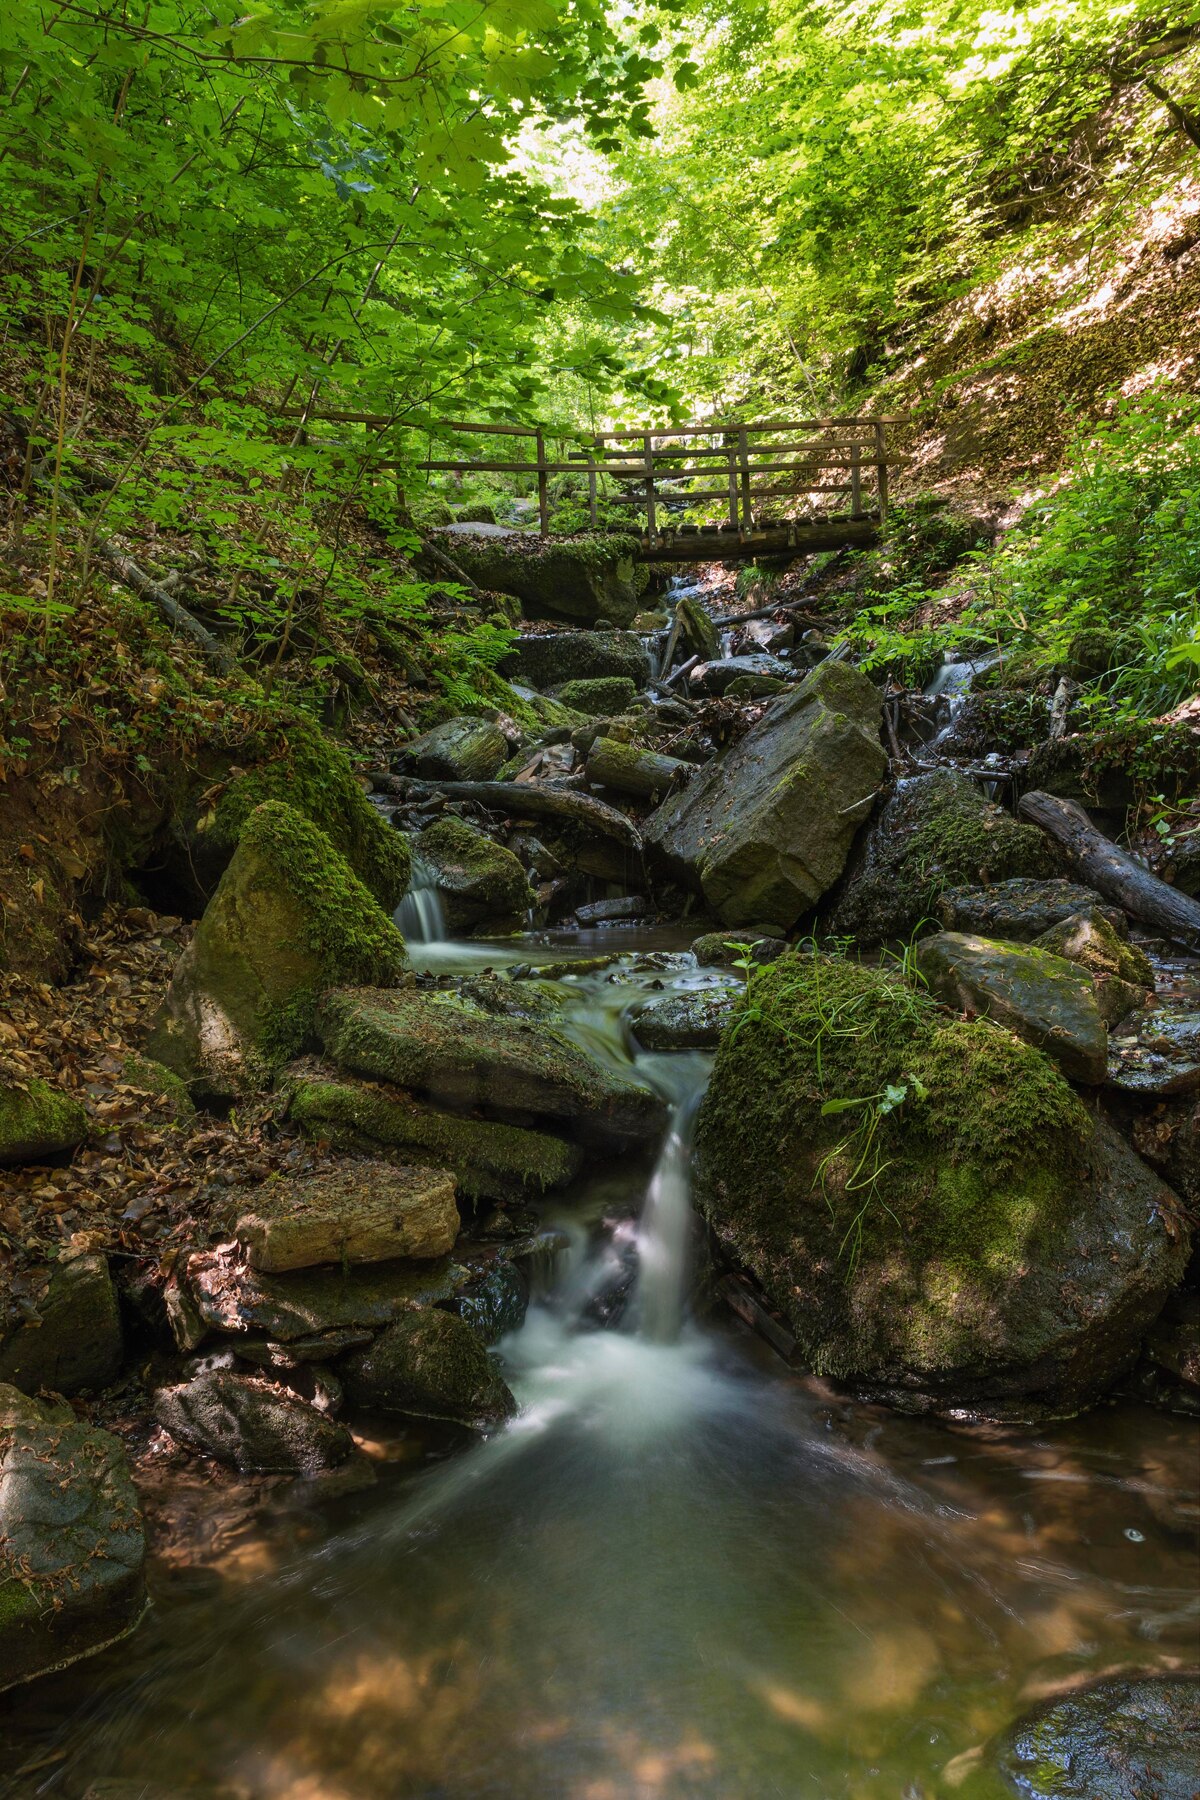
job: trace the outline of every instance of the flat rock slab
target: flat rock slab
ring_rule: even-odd
[[[1033,1709],[1009,1729],[992,1753],[992,1763],[1012,1792],[1026,1800],[1194,1800],[1200,1787],[1200,1677],[1193,1673],[1136,1677],[1103,1681]]]
[[[284,1343],[346,1329],[380,1329],[406,1311],[452,1299],[460,1279],[448,1259],[419,1263],[404,1261],[376,1263],[357,1268],[316,1268],[273,1276],[250,1269],[234,1246],[222,1246],[215,1250],[195,1253],[187,1259],[178,1277],[185,1313],[198,1325],[198,1334],[185,1332],[172,1316],[172,1323],[182,1348],[193,1348],[209,1330],[225,1335],[260,1334]]]
[[[631,679],[640,690],[652,675],[650,657],[640,636],[630,631],[563,631],[519,636],[501,670],[512,678],[530,683],[534,688],[552,688],[572,680],[623,677]]]
[[[667,1120],[663,1100],[637,1081],[609,1069],[559,1030],[535,1020],[494,1016],[450,993],[359,989],[327,994],[320,1010],[319,1030],[328,1056],[340,1067],[423,1094],[455,1109],[479,1109],[494,1116],[532,1117],[569,1125],[582,1143],[618,1149],[652,1141],[660,1136]]]
[[[1050,1055],[1071,1079],[1094,1086],[1106,1078],[1108,1034],[1091,977],[1067,959],[1034,948],[961,933],[941,933],[920,942],[916,952],[917,968],[937,998],[971,1017],[986,1017]]]
[[[110,1645],[133,1629],[144,1611],[144,1537],[136,1496],[121,1443],[109,1433],[78,1423],[66,1407],[44,1407],[8,1386],[0,1386],[0,1689],[67,1665]]]
[[[516,1412],[516,1402],[480,1340],[463,1319],[446,1312],[431,1309],[396,1320],[370,1347],[347,1358],[341,1368],[347,1394],[354,1404],[389,1413],[444,1419],[484,1430],[501,1424]]]
[[[372,1161],[334,1167],[308,1176],[272,1180],[253,1190],[253,1206],[239,1217],[235,1232],[253,1270],[278,1273],[322,1265],[375,1263],[398,1258],[431,1259],[446,1256],[453,1247],[459,1228],[454,1179],[446,1171]]]
[[[786,930],[821,898],[843,872],[855,833],[870,813],[888,762],[879,741],[881,695],[863,675],[841,663],[826,663],[789,695],[773,703],[753,729],[658,808],[643,829],[647,850],[673,879],[702,894],[713,913],[731,927],[770,917]]]
[[[1160,1006],[1141,1014],[1136,1014],[1113,1034],[1107,1066],[1107,1084],[1129,1095],[1150,1099],[1164,1099],[1200,1091],[1200,1014],[1169,1006]]]
[[[988,886],[947,888],[937,903],[938,916],[947,930],[1018,941],[1030,941],[1071,917],[1097,908],[1121,936],[1128,936],[1127,918],[1119,907],[1101,901],[1093,889],[1062,879],[1043,880],[1015,878]]]
[[[345,1462],[353,1452],[355,1442],[346,1427],[269,1381],[224,1370],[207,1372],[186,1383],[159,1389],[153,1401],[156,1421],[176,1439],[209,1456],[247,1472],[284,1472],[310,1475]]]
[[[35,1318],[27,1321],[0,1342],[0,1380],[31,1394],[44,1390],[70,1395],[86,1390],[98,1391],[116,1379],[124,1351],[118,1300],[105,1257],[88,1254],[56,1266]]]

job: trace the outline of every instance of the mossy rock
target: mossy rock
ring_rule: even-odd
[[[219,799],[210,820],[193,832],[196,867],[209,891],[228,864],[245,823],[257,806],[268,801],[282,801],[320,829],[386,911],[393,911],[408,885],[410,871],[408,845],[402,834],[392,828],[366,796],[343,749],[323,733],[315,721],[303,713],[283,712],[262,734],[259,746],[263,759],[232,781]]]
[[[972,779],[953,770],[940,770],[902,781],[868,831],[858,865],[851,870],[827,922],[830,931],[868,945],[908,936],[925,921],[936,922],[940,899],[945,889],[1003,883],[1018,878],[1046,879],[1058,873],[1057,855],[1040,829],[1020,823],[1001,807],[986,799]]]
[[[554,696],[563,704],[590,717],[609,716],[622,713],[633,700],[638,690],[635,683],[627,677],[617,676],[578,680],[565,683]]]
[[[481,588],[513,594],[520,600],[527,616],[595,622],[602,617],[625,625],[638,613],[641,588],[634,559],[635,541],[621,534],[602,534],[543,540],[526,533],[511,532],[494,535],[474,535],[454,533],[450,547],[455,560]]]
[[[37,1077],[24,1082],[0,1084],[0,1165],[34,1164],[70,1153],[86,1139],[88,1132],[88,1115],[80,1102]]]
[[[622,677],[633,681],[637,689],[644,688],[651,675],[650,658],[639,636],[629,631],[558,631],[520,636],[502,667],[510,679],[538,688],[556,691],[569,681]]]
[[[163,1103],[155,1110],[166,1113],[172,1122],[178,1125],[189,1125],[196,1117],[196,1108],[182,1078],[164,1065],[142,1056],[128,1057],[122,1068],[122,1082]]]
[[[1193,1800],[1197,1791],[1196,1754],[1200,1725],[1200,1678],[1195,1671],[1122,1674],[1051,1696],[1015,1721],[989,1750],[986,1767],[1010,1792],[1029,1800]],[[969,1780],[964,1796],[996,1793],[986,1776],[984,1789]]]
[[[122,1364],[123,1340],[119,1303],[105,1256],[90,1253],[55,1265],[33,1317],[25,1320],[0,1340],[0,1381],[33,1395],[43,1390],[69,1395],[85,1391],[99,1392],[115,1380]]]
[[[397,767],[427,781],[447,780],[478,781],[492,778],[508,755],[507,739],[497,725],[482,719],[462,716],[446,720],[404,745],[397,759]]]
[[[692,651],[706,661],[712,661],[720,656],[720,634],[709,613],[696,598],[687,595],[676,603],[675,618],[683,638]]]
[[[148,1054],[180,1077],[196,1093],[230,1097],[261,1086],[282,1062],[304,1049],[311,1041],[316,1004],[324,991],[349,981],[384,985],[401,980],[408,964],[402,935],[322,831],[291,807],[273,800],[258,807],[244,824],[235,854],[176,969],[148,1046]]]
[[[420,1310],[394,1321],[370,1346],[345,1358],[339,1370],[351,1403],[374,1411],[447,1420],[482,1430],[501,1425],[517,1411],[514,1399],[478,1337],[463,1320],[443,1310]]]
[[[701,934],[690,945],[691,952],[701,966],[732,967],[742,959],[748,945],[750,961],[764,964],[775,960],[789,949],[788,941],[780,935],[777,926],[749,925]]]
[[[358,1081],[332,1071],[299,1079],[290,1098],[288,1117],[305,1131],[351,1147],[383,1147],[413,1160],[452,1170],[460,1191],[472,1199],[504,1200],[567,1184],[581,1168],[582,1152],[559,1137],[527,1127],[458,1114],[418,1100],[394,1087]]]
[[[1068,960],[1091,976],[1103,1017],[1111,1026],[1136,1008],[1145,1005],[1155,990],[1154,970],[1145,952],[1119,935],[1098,905],[1054,925],[1036,939],[1034,948]]]
[[[999,1418],[1071,1413],[1104,1393],[1127,1365],[1187,1263],[1189,1238],[1172,1195],[1109,1127],[1097,1125],[1045,1055],[991,1023],[951,1018],[897,977],[835,957],[793,951],[752,976],[741,1011],[722,1041],[697,1126],[695,1191],[699,1206],[731,1256],[750,1271],[785,1318],[812,1368],[911,1407],[966,1407]]]
[[[430,873],[442,901],[447,927],[452,935],[474,930],[492,934],[512,933],[522,928],[534,897],[521,863],[512,852],[459,819],[447,815],[422,831],[415,840],[416,853]]]

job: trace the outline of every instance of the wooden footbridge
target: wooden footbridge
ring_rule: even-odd
[[[875,540],[888,511],[889,469],[908,460],[888,447],[887,428],[899,421],[876,416],[693,424],[607,431],[588,438],[562,436],[539,427],[486,422],[434,421],[424,431],[425,442],[447,448],[447,454],[401,457],[389,442],[400,421],[380,414],[326,411],[304,414],[306,424],[318,420],[367,426],[376,442],[367,452],[376,466],[412,473],[487,473],[523,478],[536,492],[540,536],[552,537],[550,483],[554,476],[576,475],[593,530],[626,529],[639,536],[639,558],[651,562],[743,559],[869,544]],[[514,453],[506,458],[479,441],[497,438]],[[629,525],[611,525],[611,508],[623,509]],[[358,454],[368,447],[361,441],[345,448]]]

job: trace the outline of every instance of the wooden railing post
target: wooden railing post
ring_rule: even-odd
[[[728,497],[729,523],[734,529],[738,529],[739,519],[738,496],[737,449],[737,438],[731,439],[727,432],[725,438],[725,446],[728,459]]]
[[[537,478],[540,532],[541,537],[545,538],[549,536],[549,510],[548,477],[546,466],[545,443],[543,430],[540,426],[536,429],[535,438],[537,465]]]
[[[589,499],[590,520],[593,531],[598,528],[597,480],[594,452],[594,447],[590,444],[587,451],[588,463]]]
[[[886,458],[885,433],[883,422],[876,422],[874,428],[875,444],[877,460],[876,467],[879,511],[881,525],[886,521],[888,509],[888,470]]]
[[[738,449],[741,472],[742,510],[742,526],[745,531],[751,531],[753,522],[752,514],[751,481],[747,429],[741,428],[738,434]]]
[[[859,444],[855,441],[851,445],[850,473],[851,477],[851,516],[855,519],[862,517],[861,474],[861,468]]]
[[[651,433],[645,433],[642,438],[645,468],[645,485],[647,516],[647,532],[652,544],[656,538],[656,518],[654,465]]]

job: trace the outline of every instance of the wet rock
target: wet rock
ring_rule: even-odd
[[[507,740],[497,725],[473,717],[456,717],[441,723],[404,746],[395,759],[396,770],[430,781],[445,780],[477,781],[491,779],[509,755]]]
[[[8,1387],[0,1386],[0,1690],[77,1661],[129,1634],[144,1611],[144,1536],[134,1488],[120,1442],[110,1434],[76,1422],[68,1407],[45,1407]]]
[[[183,1384],[159,1389],[154,1398],[154,1418],[174,1438],[217,1460],[249,1472],[289,1472],[309,1475],[344,1462],[355,1448],[349,1431],[313,1406],[267,1380],[216,1369]]]
[[[1176,1199],[1109,1126],[1098,1125],[1044,1054],[988,1023],[951,1018],[898,978],[851,961],[792,952],[757,976],[754,1009],[723,1037],[697,1126],[696,1201],[733,1260],[750,1272],[796,1336],[801,1354],[818,1373],[856,1384],[906,1407],[967,1408],[995,1417],[1028,1418],[1075,1411],[1104,1393],[1127,1367],[1187,1265],[1189,1232]]]
[[[363,1264],[399,1258],[429,1259],[445,1256],[453,1247],[460,1228],[453,1179],[443,1171],[378,1162],[340,1165],[305,1176],[278,1178],[259,1186],[253,1193],[253,1208],[239,1216],[235,1231],[252,1268],[271,1274],[326,1264]]]
[[[943,892],[937,901],[936,912],[946,930],[974,932],[982,936],[1030,942],[1075,914],[1102,915],[1120,937],[1128,937],[1128,924],[1120,908],[1104,904],[1092,890],[1064,879],[1038,880],[1017,878],[981,887],[952,887]]]
[[[788,941],[778,934],[775,926],[746,925],[730,930],[706,933],[695,939],[689,948],[701,966],[733,967],[744,956],[748,945],[750,958],[757,963],[770,963],[789,949]]]
[[[1171,1298],[1146,1340],[1146,1354],[1155,1365],[1186,1386],[1200,1391],[1200,1293],[1182,1292]]]
[[[727,992],[680,994],[649,1003],[636,1014],[632,1022],[633,1033],[643,1048],[652,1051],[664,1051],[715,1047],[733,1014],[735,1005],[734,997]]]
[[[622,1148],[654,1141],[665,1127],[665,1108],[660,1098],[633,1078],[614,1073],[554,1026],[527,1019],[497,1018],[451,994],[359,989],[329,995],[321,1007],[320,1028],[327,1054],[341,1068],[418,1092],[454,1110],[478,1109],[491,1116],[552,1121],[569,1127],[580,1142],[597,1147]]]
[[[1106,1023],[1112,1024],[1149,1002],[1155,987],[1153,968],[1144,952],[1119,936],[1100,910],[1093,908],[1062,921],[1037,938],[1033,947],[1065,958],[1087,971],[1093,981],[1098,1006]]]
[[[383,1412],[451,1420],[480,1430],[499,1425],[515,1413],[517,1404],[478,1337],[462,1319],[441,1310],[424,1310],[397,1320],[366,1349],[346,1358],[340,1369],[348,1397],[353,1404]]]
[[[607,717],[623,713],[634,699],[637,691],[634,681],[624,675],[571,681],[556,689],[553,696],[566,706],[591,717]]]
[[[42,1389],[68,1395],[84,1391],[99,1391],[114,1381],[120,1370],[123,1348],[119,1303],[105,1257],[95,1254],[78,1257],[54,1267],[45,1296],[38,1303],[36,1313],[0,1341],[0,1381],[32,1395]]]
[[[575,909],[575,921],[583,927],[642,918],[651,910],[647,899],[641,895],[628,895],[613,899],[607,899],[581,905]]]
[[[459,819],[447,816],[423,830],[415,840],[416,852],[431,873],[442,903],[450,935],[473,931],[497,934],[510,933],[522,928],[534,898],[523,867],[513,852]]]
[[[1017,1721],[997,1742],[988,1760],[1013,1793],[1027,1800],[1195,1800],[1197,1789],[1197,1751],[1200,1746],[1200,1677],[1194,1674],[1147,1674],[1104,1680],[1043,1703]]]
[[[464,1116],[414,1099],[397,1087],[357,1081],[330,1070],[318,1077],[299,1080],[290,1102],[289,1117],[305,1129],[350,1148],[382,1146],[453,1171],[460,1190],[470,1198],[501,1199],[564,1185],[578,1173],[583,1152],[557,1136],[512,1124]]]
[[[644,828],[647,852],[673,879],[701,894],[712,911],[728,925],[737,926],[768,916],[787,929],[825,893],[843,871],[855,832],[869,813],[887,764],[878,736],[881,713],[880,694],[865,677],[841,663],[825,663],[793,693],[772,705],[754,728],[656,810]]]
[[[198,1092],[231,1098],[264,1085],[279,1064],[306,1047],[318,997],[325,988],[354,980],[384,983],[401,979],[408,965],[404,942],[392,922],[320,830],[283,802],[268,802],[250,815],[231,861],[191,941],[179,959],[147,1050]]]
[[[561,618],[591,623],[607,620],[626,626],[638,612],[641,585],[634,559],[635,540],[617,533],[542,540],[528,534],[476,526],[470,534],[453,531],[452,556],[481,588],[518,597],[528,617]]]
[[[725,690],[725,697],[738,701],[774,698],[786,691],[789,683],[779,678],[768,675],[748,675],[742,674],[731,682]]]
[[[537,688],[552,689],[573,680],[621,677],[631,680],[640,691],[651,676],[650,658],[639,636],[632,632],[559,631],[542,635],[523,635],[516,640],[512,655],[501,664],[502,671],[512,679],[524,681]]]
[[[168,1308],[178,1344],[185,1349],[194,1348],[209,1331],[229,1336],[262,1335],[285,1344],[347,1329],[380,1329],[408,1310],[452,1299],[461,1279],[447,1259],[425,1262],[400,1260],[347,1268],[322,1267],[273,1276],[249,1269],[235,1246],[227,1245],[187,1256],[167,1287],[179,1290],[187,1304],[179,1314]],[[184,1328],[190,1318],[201,1335]]]
[[[718,696],[725,694],[736,680],[747,679],[756,682],[763,680],[791,685],[797,678],[796,672],[790,665],[771,655],[764,653],[756,653],[702,663],[692,670],[688,678],[690,690]]]
[[[1017,878],[1045,878],[1055,874],[1055,854],[1040,829],[1016,822],[1004,809],[986,800],[971,778],[949,769],[901,780],[865,836],[862,853],[827,921],[830,931],[870,944],[907,937],[925,921],[937,921],[940,895],[948,888],[1004,885]]]
[[[1094,1085],[1105,1080],[1109,1040],[1092,979],[1079,965],[1043,950],[959,933],[941,933],[921,941],[916,950],[916,965],[932,995],[971,1018],[984,1017],[1012,1031],[1050,1056],[1071,1080]]]
[[[1140,1108],[1132,1123],[1132,1140],[1137,1150],[1190,1207],[1200,1207],[1200,1098],[1193,1094],[1159,1100],[1149,1112]]]
[[[1164,1004],[1132,1016],[1115,1031],[1110,1042],[1107,1076],[1108,1084],[1123,1093],[1143,1099],[1163,1099],[1200,1091],[1200,1014],[1175,1005]]]
[[[675,616],[679,629],[679,633],[688,650],[710,661],[714,661],[720,657],[720,634],[707,610],[694,595],[684,595],[678,601],[675,608]]]
[[[795,626],[790,623],[782,623],[769,619],[749,621],[743,629],[745,640],[759,650],[773,653],[789,649],[793,646],[795,639]]]
[[[511,1260],[501,1259],[461,1291],[454,1304],[454,1311],[472,1331],[482,1344],[491,1346],[511,1332],[519,1329],[525,1318],[529,1300],[528,1284],[522,1270]]]
[[[39,1079],[34,1078],[20,1084],[13,1082],[0,1083],[0,1165],[35,1164],[68,1154],[87,1138],[88,1124],[86,1111],[78,1101]]]

